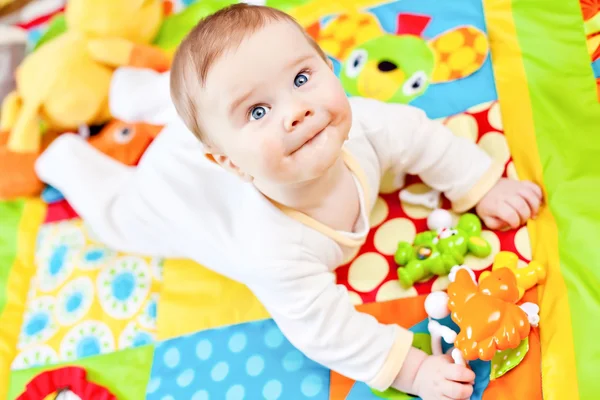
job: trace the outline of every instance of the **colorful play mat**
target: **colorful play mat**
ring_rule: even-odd
[[[478,375],[473,399],[597,399],[600,388],[597,370],[600,354],[596,333],[600,328],[600,257],[597,244],[600,239],[600,163],[600,0],[548,0],[541,2],[518,0],[382,0],[273,0],[266,3],[292,13],[331,57],[337,74],[359,62],[357,50],[368,42],[370,57],[391,62],[407,69],[400,82],[372,72],[370,86],[356,84],[365,77],[359,73],[340,76],[347,94],[415,105],[456,133],[474,142],[505,166],[505,177],[533,180],[543,186],[546,200],[537,218],[518,230],[482,232],[493,251],[488,258],[467,257],[465,263],[478,274],[490,269],[495,255],[502,250],[517,253],[520,267],[535,259],[549,270],[544,284],[527,292],[524,299],[539,304],[541,321],[519,348],[487,363],[471,365]],[[80,399],[225,400],[379,399],[365,384],[353,382],[312,361],[291,345],[248,289],[190,261],[120,253],[99,242],[60,194],[47,187],[42,195],[0,201],[0,399],[53,399],[65,388]],[[336,271],[338,283],[346,287],[356,307],[386,323],[397,323],[414,331],[419,341],[428,338],[423,304],[426,293],[447,289],[449,278],[439,276],[406,289],[398,283],[394,253],[400,240],[412,241],[425,227],[430,209],[402,201],[386,177],[370,219],[372,229],[365,243],[349,262]],[[114,121],[100,129],[105,153],[132,166],[160,128]],[[164,2],[166,15],[154,45],[173,49],[198,18],[225,5],[229,1],[186,1]],[[29,32],[29,51],[37,51],[66,29],[61,6],[18,24]],[[129,142],[125,152],[110,152],[110,146],[124,146],[115,135],[134,131],[145,139]],[[430,189],[416,177],[410,177],[403,189],[425,198]],[[0,151],[1,176],[20,173],[3,167],[4,150]],[[389,42],[384,39],[391,35],[407,39]],[[6,135],[0,132],[0,148],[6,145]],[[443,198],[438,206],[448,208],[449,202]]]

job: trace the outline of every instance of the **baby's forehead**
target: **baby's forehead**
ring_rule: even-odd
[[[249,86],[255,86],[266,85],[277,78],[281,72],[294,67],[295,60],[311,57],[319,57],[316,51],[310,44],[302,31],[288,21],[274,21],[251,33],[241,40],[239,45],[232,45],[223,51],[220,56],[215,59],[208,71],[204,87],[204,93],[211,96],[230,95]]]

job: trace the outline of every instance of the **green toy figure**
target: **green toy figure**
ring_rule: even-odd
[[[463,264],[466,254],[470,253],[481,258],[489,256],[491,252],[491,246],[481,235],[482,225],[480,220],[476,215],[468,213],[461,216],[455,228],[444,227],[437,230],[431,230],[420,233],[416,236],[413,244],[404,241],[399,243],[395,255],[395,260],[398,265],[398,278],[403,287],[408,288],[417,282],[435,275],[442,276],[449,274],[452,267]]]

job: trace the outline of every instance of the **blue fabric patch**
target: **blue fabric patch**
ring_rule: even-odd
[[[600,59],[598,59],[592,63],[593,73],[594,71],[595,78],[600,78]]]
[[[62,193],[53,187],[48,185],[45,188],[42,192],[41,197],[44,202],[48,204],[52,204],[62,200],[64,199]]]
[[[301,400],[306,399],[329,400],[329,370],[307,358],[289,343],[272,320],[259,321],[204,331],[159,343],[155,351],[153,365],[146,398],[150,400],[177,399],[190,399],[194,400],[213,399],[235,400],[246,399],[264,399],[268,400],[285,399]]]

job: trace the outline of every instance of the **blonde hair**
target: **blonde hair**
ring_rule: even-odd
[[[200,89],[204,87],[207,75],[211,66],[220,55],[227,49],[238,46],[247,36],[252,34],[270,22],[288,21],[298,27],[305,35],[308,41],[321,57],[327,62],[327,58],[322,50],[316,43],[304,30],[293,17],[279,10],[273,8],[239,3],[222,9],[202,19],[183,41],[175,53],[170,75],[171,96],[178,113],[186,125],[195,135],[198,139],[208,144],[210,140],[200,127],[199,112],[197,105],[197,96]]]

